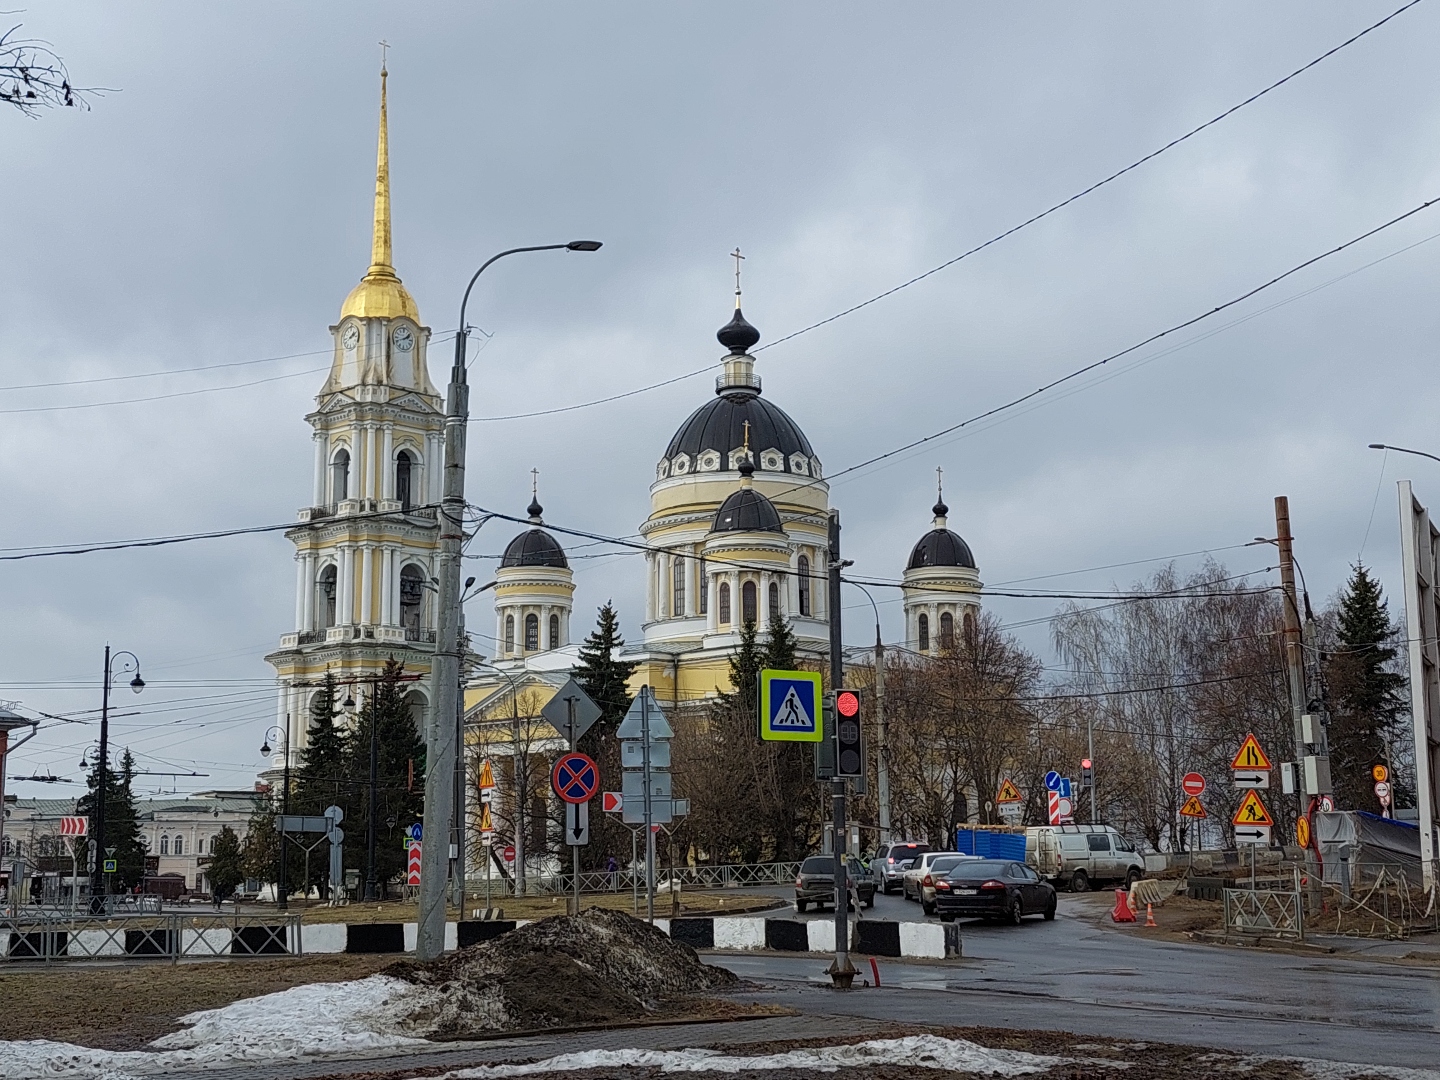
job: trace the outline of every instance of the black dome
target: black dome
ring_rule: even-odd
[[[957,567],[976,568],[975,560],[966,542],[957,533],[945,528],[936,528],[929,532],[914,546],[906,569],[918,569],[928,567]]]
[[[737,306],[732,320],[717,332],[717,340],[734,355],[744,354],[760,340],[760,332],[745,319],[738,305],[737,295]]]
[[[561,545],[548,533],[537,526],[515,537],[506,548],[501,561],[501,567],[541,567],[568,568],[568,562]]]
[[[709,402],[697,410],[683,423],[669,443],[664,457],[671,460],[681,452],[694,457],[705,450],[714,450],[721,454],[721,469],[728,469],[730,452],[745,443],[745,422],[749,422],[749,445],[757,452],[775,448],[785,457],[783,471],[791,471],[789,457],[797,452],[809,459],[814,456],[807,437],[783,410],[754,393],[730,392]]]
[[[743,487],[730,495],[717,511],[712,526],[711,532],[771,532],[784,533],[778,513],[770,500],[750,487]]]

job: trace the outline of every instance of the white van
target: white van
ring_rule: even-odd
[[[1123,882],[1126,887],[1145,875],[1145,860],[1129,841],[1110,826],[1086,824],[1030,827],[1026,829],[1026,862],[1047,880],[1076,892],[1083,892],[1094,885],[1106,882]]]

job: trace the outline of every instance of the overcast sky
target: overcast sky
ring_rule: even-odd
[[[14,18],[63,54],[77,83],[115,88],[85,112],[0,116],[6,170],[0,335],[0,548],[110,540],[283,522],[309,499],[312,455],[306,414],[320,385],[340,304],[368,265],[380,39],[388,39],[395,264],[436,335],[452,330],[465,278],[503,247],[597,237],[603,251],[509,259],[478,288],[470,318],[492,336],[473,365],[472,412],[483,418],[583,402],[676,376],[719,360],[714,331],[730,316],[732,248],[746,251],[745,310],[765,344],[902,282],[1040,211],[1231,106],[1397,7],[1400,3],[716,4],[130,4],[35,2]],[[838,480],[831,489],[857,573],[894,579],[929,522],[936,466],[944,467],[951,523],[973,547],[984,580],[1086,590],[1128,585],[1178,554],[1212,550],[1235,573],[1269,566],[1269,549],[1233,547],[1274,531],[1272,497],[1289,494],[1298,555],[1317,603],[1340,586],[1357,556],[1376,567],[1400,616],[1395,480],[1412,477],[1422,498],[1440,502],[1440,464],[1366,450],[1376,440],[1436,451],[1439,205],[1204,325],[986,424]],[[1430,0],[1191,141],[1002,243],[862,311],[759,354],[765,392],[803,426],[829,474],[979,412],[1186,319],[1440,193],[1440,89],[1433,75],[1440,0]],[[276,533],[154,549],[0,564],[0,697],[53,713],[98,707],[103,644],[139,653],[150,688],[138,699],[124,690],[112,737],[148,769],[208,772],[207,778],[146,778],[146,790],[251,786],[274,705],[266,653],[293,627],[293,547]],[[710,373],[622,401],[539,419],[477,422],[471,427],[469,497],[490,508],[521,514],[535,467],[549,521],[611,535],[632,534],[646,515],[654,465],[675,428],[713,393]],[[576,638],[612,596],[633,641],[645,599],[638,557],[577,559]],[[97,726],[53,723],[13,759],[8,774],[71,777]],[[1050,599],[988,602],[1046,660]],[[872,640],[870,605],[854,593],[845,638]],[[901,636],[899,599],[880,589],[885,637]],[[74,795],[81,784],[10,783],[20,795]],[[515,529],[492,522],[473,547],[497,553]],[[443,385],[450,350],[436,347],[430,369]],[[484,602],[471,608],[471,626],[494,626]],[[203,366],[219,370],[84,383]]]

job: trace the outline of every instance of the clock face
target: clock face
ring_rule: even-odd
[[[358,329],[354,324],[349,324],[343,333],[342,338],[343,347],[348,351],[353,350],[357,347],[360,337],[360,333]]]
[[[394,330],[392,339],[396,348],[402,351],[409,351],[413,346],[414,341],[412,332],[407,326],[401,325]]]

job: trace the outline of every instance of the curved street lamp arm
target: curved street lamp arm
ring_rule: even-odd
[[[1428,458],[1436,461],[1440,461],[1440,456],[1417,450],[1379,443],[1369,444],[1369,448],[1395,451]]]

